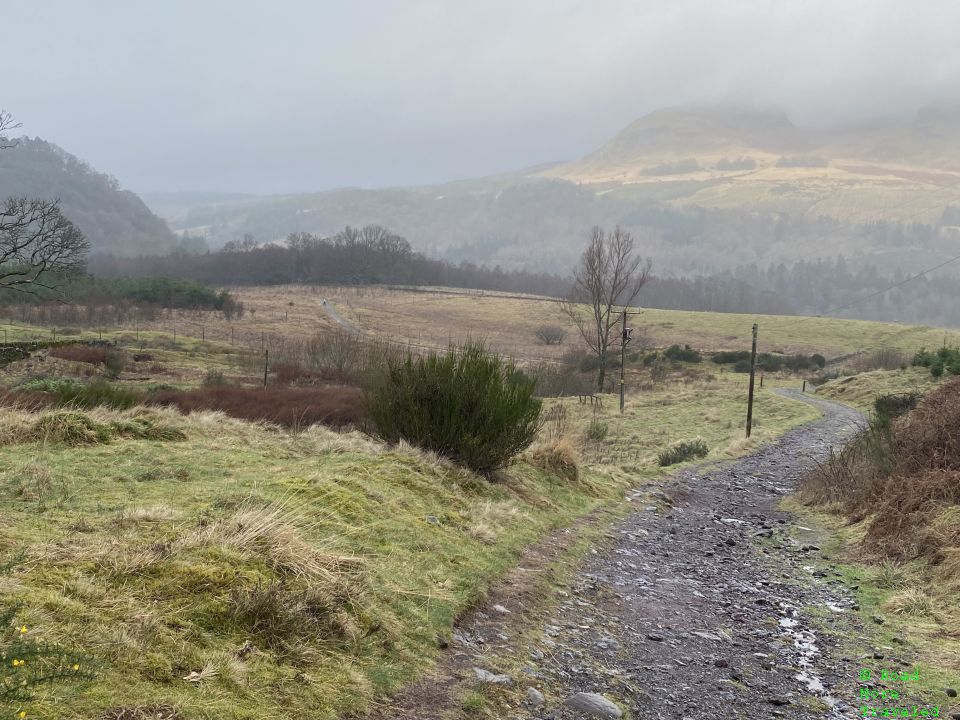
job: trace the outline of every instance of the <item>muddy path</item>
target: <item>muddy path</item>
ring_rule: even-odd
[[[909,668],[913,663],[907,648],[875,648],[855,611],[854,592],[840,582],[820,548],[797,537],[792,518],[777,508],[782,497],[792,491],[801,474],[863,426],[863,416],[849,408],[788,391],[780,392],[823,409],[824,417],[737,461],[682,471],[667,481],[661,493],[638,490],[628,496],[637,509],[612,529],[605,544],[591,551],[547,617],[507,594],[496,597],[459,627],[438,673],[402,695],[380,717],[445,718],[465,716],[456,698],[481,684],[494,693],[502,686],[510,709],[497,711],[496,717],[551,719],[632,717],[689,720],[724,718],[841,718],[862,716],[858,673],[862,667]],[[897,703],[879,699],[868,703],[877,707],[907,705],[911,699],[903,695]],[[867,688],[877,691],[897,685],[872,680]]]

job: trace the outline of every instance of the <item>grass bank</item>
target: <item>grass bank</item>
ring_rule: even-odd
[[[98,718],[112,708],[131,713],[169,706],[178,718],[332,718],[360,710],[429,670],[454,619],[476,603],[516,562],[524,548],[596,509],[620,501],[624,490],[670,471],[656,466],[656,453],[676,441],[702,435],[717,459],[747,451],[753,446],[739,442],[744,404],[742,377],[670,384],[630,399],[622,419],[611,397],[597,414],[611,424],[603,443],[635,453],[629,462],[611,456],[565,480],[523,458],[493,483],[412,448],[387,448],[356,433],[337,433],[320,427],[291,431],[205,412],[184,416],[171,409],[88,410],[91,425],[73,443],[71,435],[9,435],[0,447],[0,559],[24,549],[27,558],[0,582],[0,601],[23,600],[19,619],[32,637],[58,642],[89,655],[98,671],[92,684],[50,688],[25,709],[34,718]],[[758,395],[756,443],[817,416],[813,409],[765,390]],[[597,419],[591,409],[570,401],[565,439],[579,445],[585,424]],[[0,411],[0,428],[45,427],[37,413]]]

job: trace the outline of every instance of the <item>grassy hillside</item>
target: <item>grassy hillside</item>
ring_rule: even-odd
[[[719,208],[747,208],[798,215],[827,216],[859,222],[883,220],[939,223],[945,208],[960,204],[960,145],[956,141],[960,115],[950,111],[922,110],[911,123],[879,124],[867,128],[811,131],[795,127],[784,114],[776,112],[677,108],[655,112],[632,123],[604,146],[582,159],[545,170],[541,175],[597,185],[629,184],[636,193],[662,193],[664,185],[678,188],[670,203]]]
[[[416,293],[372,288],[365,289],[327,288],[318,291],[330,299],[339,313],[364,331],[399,341],[445,347],[449,338],[459,342],[470,336],[486,339],[491,347],[519,358],[558,358],[572,346],[582,346],[574,326],[554,302],[486,293],[480,295],[457,291]],[[749,349],[752,324],[758,322],[760,352],[818,352],[831,359],[887,346],[911,354],[919,348],[960,343],[960,331],[857,320],[643,309],[641,316],[630,319],[638,342],[661,348],[677,343],[705,350],[728,350]],[[264,302],[266,292],[273,298],[271,307],[278,307],[303,292],[291,287],[253,291],[239,290],[239,297]],[[559,324],[569,332],[563,346],[539,344],[533,333],[540,324]]]
[[[630,398],[622,418],[611,395],[599,409],[566,401],[566,420],[545,425],[540,442],[564,439],[586,460],[576,481],[545,471],[536,447],[492,482],[407,446],[386,447],[355,432],[337,433],[320,427],[287,430],[204,412],[183,416],[169,409],[93,410],[82,412],[0,410],[0,560],[26,554],[0,582],[0,599],[24,602],[16,622],[34,639],[61,643],[84,654],[83,667],[96,670],[94,681],[45,688],[25,709],[33,718],[167,717],[193,719],[334,717],[364,707],[429,668],[453,622],[511,567],[524,547],[621,497],[623,490],[662,476],[656,453],[677,441],[703,437],[714,460],[737,455],[818,414],[812,408],[764,390],[758,394],[752,443],[743,442],[744,378],[683,371]],[[186,386],[199,383],[206,369],[219,369],[235,380],[234,347],[142,332],[141,338],[117,335],[127,345],[153,355]],[[4,370],[4,382],[12,384],[39,373],[67,377],[82,375],[83,362],[19,360]],[[121,384],[141,384],[147,363],[137,363],[119,376]],[[609,426],[604,438],[588,439],[588,426],[598,422]]]
[[[331,235],[346,225],[381,224],[408,238],[415,248],[459,260],[568,273],[592,227],[620,225],[643,237],[644,253],[656,258],[658,272],[698,273],[751,264],[788,263],[841,254],[859,264],[876,263],[884,273],[919,271],[954,253],[960,190],[960,114],[948,111],[923,111],[912,121],[833,131],[796,128],[780,113],[711,109],[669,109],[638,119],[598,150],[579,160],[525,171],[430,186],[366,190],[350,188],[326,192],[252,198],[182,197],[172,205],[169,198],[156,197],[156,209],[169,213],[176,228],[205,235],[213,247],[250,233],[261,240],[281,239],[298,230]],[[933,234],[890,245],[880,222],[929,224]],[[783,214],[794,222],[781,223]]]

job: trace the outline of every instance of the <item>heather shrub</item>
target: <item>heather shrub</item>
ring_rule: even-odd
[[[188,391],[162,390],[152,393],[147,400],[148,404],[176,407],[183,413],[206,410],[217,410],[235,418],[252,421],[266,421],[292,428],[303,428],[317,423],[337,427],[358,424],[363,416],[361,392],[358,388],[349,386],[295,387],[273,386],[267,387],[211,386]]]
[[[104,348],[85,345],[63,345],[65,346],[54,347],[49,350],[49,355],[53,357],[70,361],[87,363],[95,365],[105,365],[108,357],[108,351]]]
[[[540,426],[541,401],[534,396],[536,382],[517,371],[513,364],[487,352],[481,344],[470,343],[460,348],[450,347],[445,354],[432,353],[424,357],[390,358],[384,378],[370,386],[365,400],[373,432],[386,441],[396,443],[402,440],[437,453],[478,472],[489,473],[505,466],[516,455],[532,443]]]

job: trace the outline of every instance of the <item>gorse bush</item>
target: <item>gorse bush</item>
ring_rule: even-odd
[[[711,361],[717,364],[725,364],[736,363],[740,361],[745,361],[749,362],[750,358],[750,351],[723,351],[712,354]]]
[[[806,355],[802,354],[785,355],[769,353],[758,353],[756,360],[756,369],[763,372],[815,370],[824,368],[826,362],[825,356],[819,354]],[[734,372],[750,372],[750,351],[725,351],[716,353],[710,358],[714,363],[721,364],[734,363]]]
[[[90,665],[90,659],[55,645],[42,643],[33,638],[29,627],[14,622],[21,605],[0,602],[0,709],[11,709],[10,718],[24,716],[14,703],[31,699],[40,686],[91,679],[93,675]],[[22,554],[0,565],[0,575],[7,575],[23,558]]]
[[[697,458],[705,457],[710,450],[702,438],[695,438],[697,439],[678,442],[658,454],[658,462],[660,466],[667,466],[683,462]]]
[[[682,346],[675,344],[666,349],[663,354],[670,360],[694,363],[699,363],[701,360],[701,355],[699,351],[687,345]]]
[[[445,354],[430,354],[425,357],[390,358],[385,376],[368,389],[366,403],[373,432],[391,444],[402,440],[437,453],[478,472],[489,473],[508,464],[513,457],[531,445],[539,429],[541,401],[534,396],[536,382],[518,372],[513,365],[485,351],[483,344],[469,343],[460,348],[450,347]]]

